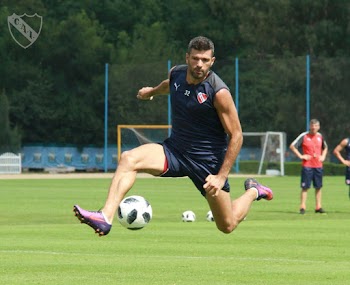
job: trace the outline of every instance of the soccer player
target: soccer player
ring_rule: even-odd
[[[345,182],[349,187],[349,200],[350,198],[350,138],[344,138],[335,148],[333,151],[333,154],[337,157],[340,162],[346,166],[345,171]],[[345,150],[346,158],[345,160],[341,153],[343,149]]]
[[[320,122],[316,119],[312,119],[309,124],[309,131],[301,133],[291,144],[290,148],[298,158],[302,160],[301,187],[300,210],[300,214],[305,214],[307,195],[307,191],[311,186],[311,181],[315,189],[315,196],[316,200],[315,213],[319,213],[323,214],[326,213],[321,204],[322,202],[322,194],[321,189],[323,185],[323,162],[325,159],[327,154],[328,148],[327,144],[322,135],[318,132],[320,128]],[[302,150],[302,153],[298,150],[299,146]]]
[[[108,195],[103,208],[96,212],[84,210],[76,204],[73,209],[78,219],[91,227],[101,236],[109,233],[118,205],[133,185],[138,172],[143,172],[162,177],[179,177],[188,176],[207,201],[212,212],[218,229],[224,233],[231,233],[245,217],[249,210],[253,201],[262,199],[271,200],[274,193],[267,187],[262,185],[252,178],[247,179],[244,184],[245,192],[235,200],[231,201],[228,177],[231,168],[241,148],[243,139],[242,131],[236,108],[228,87],[211,69],[215,60],[213,42],[208,38],[200,36],[190,41],[186,55],[186,65],[175,66],[170,70],[168,78],[155,87],[143,87],[138,91],[137,98],[141,100],[151,100],[154,96],[170,94],[172,112],[172,129],[170,137],[161,143],[151,143],[142,145],[131,150],[122,153],[120,161],[110,186]]]

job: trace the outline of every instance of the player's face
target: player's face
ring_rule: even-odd
[[[311,123],[310,126],[310,132],[311,134],[315,134],[319,131],[320,127],[320,124],[318,123]]]
[[[199,83],[205,79],[209,71],[215,60],[215,57],[212,56],[212,51],[210,50],[204,51],[200,51],[193,49],[192,49],[190,53],[186,53],[186,62],[188,66],[187,80],[189,81],[188,83],[196,84]]]

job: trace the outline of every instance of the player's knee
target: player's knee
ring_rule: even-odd
[[[230,222],[232,223],[227,223],[219,225],[217,223],[217,228],[222,232],[226,234],[228,234],[234,231],[235,228],[237,227],[238,223],[234,222]]]
[[[134,168],[136,160],[132,154],[132,152],[128,151],[124,151],[121,155],[120,162],[119,160],[119,165],[127,168],[130,169]]]

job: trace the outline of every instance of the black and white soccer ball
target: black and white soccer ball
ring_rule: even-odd
[[[152,208],[149,202],[145,198],[141,196],[134,195],[125,198],[122,200],[118,208],[118,219],[121,225],[122,225],[128,229],[133,230],[138,230],[143,228],[151,221],[152,217]]]
[[[210,222],[214,222],[214,218],[211,210],[209,211],[208,211],[206,216],[206,220]]]
[[[196,216],[194,212],[189,210],[188,210],[182,213],[182,221],[185,222],[194,222],[196,220]]]

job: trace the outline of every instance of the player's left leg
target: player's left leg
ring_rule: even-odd
[[[323,169],[321,168],[314,168],[313,171],[314,171],[313,180],[313,184],[315,188],[315,213],[322,213],[320,214],[326,213],[324,209],[322,207],[322,189],[321,191],[323,184]]]
[[[220,191],[219,195],[215,196],[207,195],[206,198],[212,212],[217,228],[224,233],[231,233],[246,216],[248,213],[252,203],[256,198],[256,191],[252,189],[247,191],[241,196],[235,200],[231,201],[230,192]]]
[[[258,183],[255,179],[249,178],[244,182],[245,189],[245,193],[236,199],[231,201],[230,193],[225,191],[220,191],[219,195],[215,196],[207,195],[206,198],[213,214],[214,220],[218,229],[225,233],[231,233],[238,225],[247,215],[251,207],[253,201],[262,199],[271,200],[273,199],[273,193],[271,189]]]
[[[322,208],[322,193],[321,188],[315,188],[315,212],[318,213],[325,213],[325,212]]]

